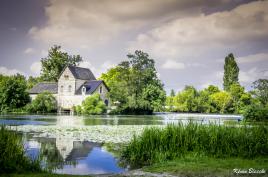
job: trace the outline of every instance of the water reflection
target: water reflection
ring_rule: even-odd
[[[85,141],[74,141],[70,139],[58,138],[36,138],[29,134],[23,134],[23,140],[28,157],[29,156],[32,158],[40,158],[43,164],[47,169],[56,173],[71,174],[97,174],[120,173],[125,170],[117,165],[117,159],[112,156],[112,154],[106,151],[102,148],[102,144]]]

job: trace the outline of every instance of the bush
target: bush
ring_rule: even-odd
[[[8,131],[3,125],[0,129],[0,174],[3,173],[10,173],[31,172],[38,172],[42,171],[41,166],[38,160],[32,160],[25,156],[25,154],[21,140],[21,138],[14,132]]]
[[[247,120],[258,121],[268,121],[268,106],[264,107],[257,105],[252,105],[248,106],[244,112],[244,114],[243,114],[245,119]]]
[[[93,94],[93,95],[86,98],[82,103],[81,109],[78,105],[76,108],[77,112],[79,113],[81,110],[82,114],[102,114],[106,112],[107,108],[105,104],[102,99],[101,99],[99,94]]]
[[[82,114],[82,108],[79,104],[78,106],[74,106],[74,113],[78,114]]]
[[[263,157],[268,157],[268,127],[263,126],[255,127],[231,127],[215,125],[209,125],[207,126],[190,123],[187,125],[169,125],[164,128],[149,128],[144,130],[140,137],[135,136],[122,152],[121,160],[129,162],[131,166],[138,167],[168,160],[172,160],[179,157],[182,157],[190,153],[205,155],[215,157],[240,157],[244,158]]]
[[[26,90],[27,88],[27,84],[24,76],[17,74],[18,75],[10,76],[4,76],[0,75],[0,112],[8,112],[13,110],[14,109],[21,108],[25,106],[26,104],[30,102],[30,99],[29,94]]]
[[[40,113],[45,113],[56,112],[57,110],[57,102],[55,97],[49,92],[44,92],[39,94],[38,94],[34,100],[33,100],[31,104],[27,105],[26,108],[29,112]]]

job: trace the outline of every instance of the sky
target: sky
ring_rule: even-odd
[[[250,91],[252,82],[260,78],[268,79],[268,1],[234,0],[37,0],[1,0],[0,11],[0,74],[11,75],[19,73],[29,76],[39,76],[41,67],[40,60],[47,56],[48,49],[55,45],[61,45],[63,50],[73,55],[80,54],[84,60],[79,66],[90,68],[97,77],[108,69],[127,59],[126,55],[137,50],[142,50],[150,55],[155,61],[158,74],[168,92],[172,89],[179,91],[183,89],[185,85],[192,85],[201,90],[211,84],[222,87],[224,59],[229,53],[233,53],[240,69],[239,78],[240,84]]]

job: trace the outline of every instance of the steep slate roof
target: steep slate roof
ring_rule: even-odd
[[[92,94],[98,87],[101,83],[105,83],[101,80],[90,80],[92,81],[88,81],[83,84],[79,89],[77,89],[75,94],[80,95],[82,94],[82,87],[85,86],[86,88],[86,94]]]
[[[41,93],[45,91],[48,91],[54,94],[57,94],[58,92],[58,84],[56,83],[48,82],[50,83],[46,82],[43,82],[39,83],[33,87],[33,88],[28,91],[31,94],[37,94]]]
[[[83,68],[75,66],[70,66],[69,64],[68,68],[69,68],[73,75],[76,79],[87,80],[96,80],[95,76],[94,75],[91,71],[91,70],[87,68]]]

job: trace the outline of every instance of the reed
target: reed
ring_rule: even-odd
[[[248,158],[263,157],[268,157],[268,128],[264,126],[260,126],[248,127],[250,126],[235,127],[215,125],[203,125],[192,123],[185,125],[181,124],[175,125],[169,125],[164,128],[149,128],[145,129],[141,136],[134,136],[130,143],[123,149],[121,157],[122,160],[128,162],[133,167],[137,167],[173,159],[182,157],[188,154],[204,155],[217,158],[234,157]]]
[[[3,126],[1,126],[0,129],[0,174],[12,173],[31,172],[41,172],[42,170],[40,163],[38,160],[32,160],[28,158],[25,154],[25,152],[22,144],[21,139],[16,133],[8,130]]]

